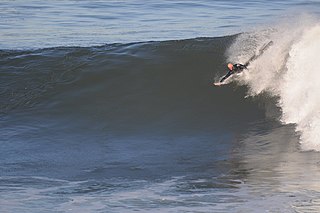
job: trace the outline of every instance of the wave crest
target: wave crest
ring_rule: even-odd
[[[280,24],[275,28],[258,32],[244,34],[238,37],[236,41],[231,47],[229,51],[229,60],[236,60],[243,62],[253,53],[259,49],[267,40],[274,40],[274,45],[266,51],[264,55],[250,65],[249,71],[244,73],[238,80],[239,84],[244,84],[249,86],[248,96],[254,96],[263,93],[267,93],[278,98],[278,105],[281,109],[282,113],[280,120],[286,124],[292,123],[296,124],[296,131],[300,133],[301,144],[302,150],[313,150],[320,151],[320,76],[316,73],[320,70],[317,64],[320,60],[320,24],[315,20],[309,17],[300,17],[299,19],[286,24]],[[240,46],[250,47],[246,54],[235,54],[237,49],[241,50]]]

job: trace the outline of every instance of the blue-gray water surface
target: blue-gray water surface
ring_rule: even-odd
[[[299,133],[295,132],[294,124],[286,126],[279,121],[281,112],[277,105],[277,99],[268,95],[246,98],[247,87],[232,84],[218,88],[212,87],[212,79],[225,70],[226,52],[239,33],[272,27],[273,23],[290,19],[298,14],[319,15],[320,3],[316,1],[233,1],[229,0],[173,1],[117,1],[32,1],[0,1],[0,212],[217,212],[320,212],[320,153],[312,151],[301,151],[299,144]]]
[[[149,1],[135,0],[115,0],[101,1],[97,0],[91,1],[63,0],[59,1],[19,0],[12,1],[8,0],[1,0],[0,5],[0,49],[14,49],[37,48],[57,46],[88,46],[122,42],[120,43],[161,40],[184,39],[198,37],[213,37],[253,30],[262,25],[271,24],[277,22],[281,19],[289,19],[301,13],[319,13],[319,1],[294,0],[290,1],[278,0],[267,1],[263,0],[243,0],[239,1],[233,0],[201,0],[197,1],[189,0],[184,1],[176,0],[153,0]]]

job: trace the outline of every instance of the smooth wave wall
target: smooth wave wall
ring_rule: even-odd
[[[183,132],[188,131],[209,132],[221,127],[252,121],[261,116],[261,109],[253,104],[242,100],[245,95],[244,88],[227,87],[217,88],[212,87],[212,79],[221,77],[226,71],[225,62],[230,61],[243,63],[261,48],[266,42],[273,40],[273,45],[260,57],[251,63],[248,70],[237,79],[238,84],[248,86],[247,96],[256,96],[260,94],[268,94],[270,98],[262,100],[267,108],[277,97],[277,105],[283,114],[278,118],[285,124],[295,123],[304,150],[320,150],[319,134],[320,130],[320,109],[319,104],[320,96],[317,76],[320,46],[320,28],[318,20],[313,17],[301,16],[295,20],[285,21],[270,28],[237,35],[217,38],[203,38],[155,42],[146,42],[126,44],[114,44],[96,47],[63,47],[25,51],[0,51],[1,73],[1,113],[9,117],[17,111],[28,113],[33,117],[45,116],[44,120],[60,118],[65,125],[76,124],[90,125],[100,129],[112,132],[166,132],[170,131]]]
[[[237,36],[227,36],[227,37],[164,41],[160,42],[146,42],[126,44],[116,44],[94,47],[62,47],[36,50],[32,51],[3,51],[0,58],[2,65],[0,69],[2,77],[0,87],[2,92],[0,96],[1,106],[0,110],[7,125],[12,124],[13,134],[19,134],[16,125],[22,125],[21,130],[22,134],[32,125],[44,135],[53,135],[57,136],[56,132],[73,131],[80,135],[85,131],[95,131],[108,135],[158,135],[179,134],[183,135],[192,134],[213,134],[219,129],[226,129],[233,128],[238,130],[248,123],[264,118],[264,111],[251,101],[242,99],[245,95],[245,87],[235,88],[231,87],[217,88],[213,86],[214,77],[224,75],[226,70],[224,53]]]

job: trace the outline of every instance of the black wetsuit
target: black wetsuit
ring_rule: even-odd
[[[239,73],[243,71],[243,69],[244,69],[248,68],[244,65],[240,64],[233,64],[233,69],[228,71],[228,72],[220,81],[220,83],[224,81],[232,75],[236,73]]]

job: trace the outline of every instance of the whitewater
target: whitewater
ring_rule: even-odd
[[[273,26],[272,28],[241,34],[232,45],[228,51],[228,60],[234,62],[245,62],[251,55],[256,53],[266,41],[272,40],[274,43],[262,56],[250,64],[249,68],[238,80],[239,85],[248,85],[248,97],[266,93],[267,94],[278,98],[277,105],[280,109],[283,115],[278,119],[285,124],[296,124],[296,130],[300,135],[301,148],[304,150],[313,150],[320,151],[320,75],[318,75],[319,69],[320,53],[320,25],[318,20],[309,16],[301,16],[293,20],[284,22]]]

